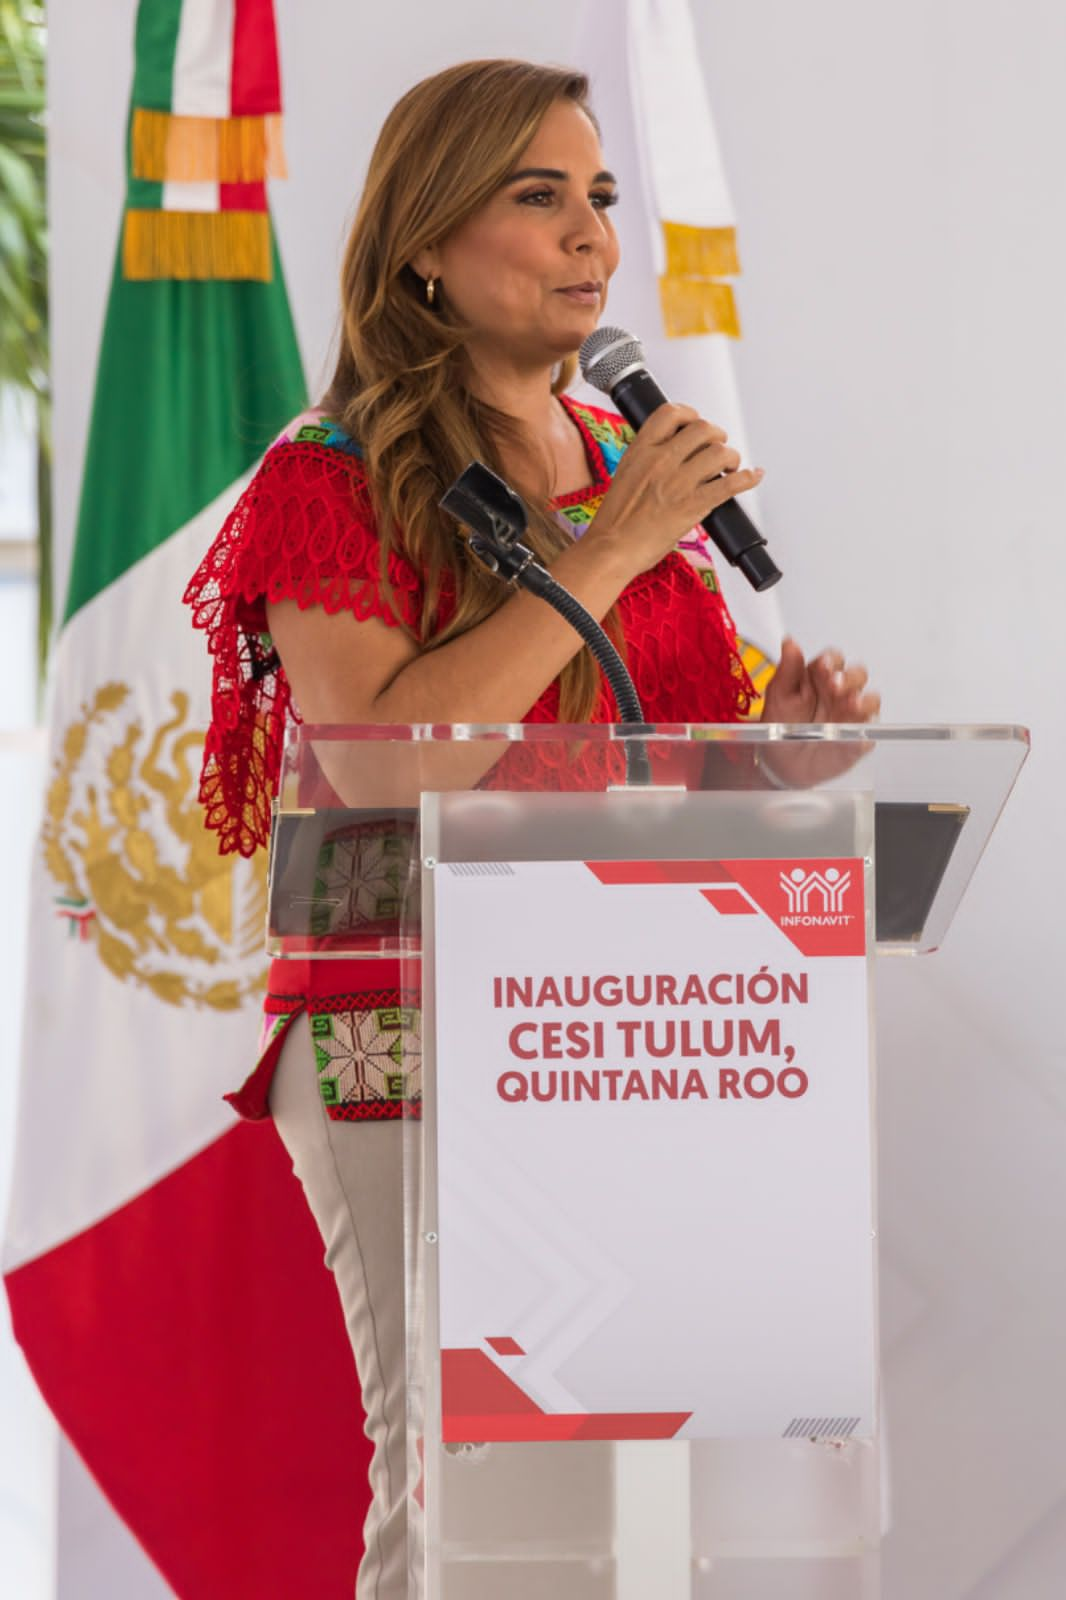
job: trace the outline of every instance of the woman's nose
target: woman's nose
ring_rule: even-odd
[[[571,241],[571,247],[587,251],[603,243],[605,235],[601,212],[589,202],[583,204],[579,202],[568,220],[567,238]]]

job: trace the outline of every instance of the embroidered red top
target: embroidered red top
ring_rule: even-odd
[[[388,592],[381,580],[381,554],[358,446],[320,413],[309,413],[292,424],[267,454],[185,591],[195,626],[205,631],[213,662],[212,711],[200,787],[208,827],[218,831],[220,851],[249,855],[267,843],[286,722],[299,716],[268,632],[265,604],[293,598],[302,609],[315,605],[420,631],[422,578],[401,552],[388,560]],[[414,1095],[411,1078],[397,1086],[398,1041],[409,1058],[418,1028],[417,997],[400,994],[398,964],[378,961],[274,961],[267,995],[265,1048],[252,1075],[230,1100],[243,1116],[267,1116],[270,1081],[286,1028],[300,1011],[311,1013],[323,1098],[332,1117],[378,1120],[401,1114]],[[730,722],[746,714],[753,695],[701,530],[695,530],[679,548],[626,586],[618,601],[629,669],[650,722]],[[563,399],[585,445],[591,476],[588,487],[554,501],[553,510],[578,536],[594,517],[632,432],[612,413]],[[534,747],[514,746],[484,782],[494,787],[599,787],[603,772],[568,769],[564,779],[546,770]],[[559,686],[554,681],[523,718],[540,723],[557,721]],[[616,720],[613,698],[604,685],[592,721]],[[440,601],[441,622],[447,618],[450,596],[445,586]]]

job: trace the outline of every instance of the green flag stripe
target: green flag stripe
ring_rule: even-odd
[[[173,94],[173,75],[182,5],[182,0],[140,0],[135,31],[135,64],[132,91],[132,104],[158,110],[171,110]]]
[[[116,262],[100,355],[64,622],[144,555],[186,524],[252,465],[283,425],[306,404],[306,389],[276,245],[272,240],[274,278],[270,281],[126,281]]]
[[[163,183],[156,181],[129,177],[127,187],[126,208],[158,210],[162,208],[163,200]]]

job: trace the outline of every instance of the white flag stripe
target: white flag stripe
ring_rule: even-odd
[[[259,1020],[253,1007],[234,1012],[165,1004],[148,989],[116,977],[102,964],[91,941],[81,943],[56,908],[56,915],[38,917],[26,999],[25,1060],[4,1268],[8,1272],[90,1226],[158,1181],[235,1124],[233,1112],[220,1097],[240,1081],[255,1055]],[[61,637],[55,668],[57,691],[50,719],[59,741],[91,689],[110,682],[136,682],[136,714],[144,723],[145,738],[170,712],[170,696],[176,688],[189,694],[188,727],[205,729],[209,719],[209,675],[205,672],[203,639],[192,628],[181,597],[185,584],[248,476],[207,507],[195,520],[139,561],[75,615]],[[37,846],[30,891],[38,911],[53,905],[58,891]],[[63,1182],[43,1185],[36,1179],[44,1171],[63,1173]],[[88,1051],[85,1042],[107,1038],[107,1051]],[[195,783],[187,800],[195,805]]]
[[[636,103],[642,116],[656,206],[660,219],[704,227],[733,227],[735,215],[700,66],[700,57],[688,0],[629,0],[628,17]]]
[[[641,108],[631,86],[642,84],[647,70],[630,26],[604,28],[601,6],[587,3],[575,58],[590,77],[592,104],[602,130],[606,161],[618,177],[621,203],[611,214],[621,243],[621,266],[611,285],[604,321],[630,329],[642,340],[650,370],[671,399],[695,406],[702,414],[724,428],[746,464],[755,465],[747,440],[729,340],[718,334],[672,339],[665,335],[657,280],[661,263],[663,214],[658,207]],[[778,587],[760,596],[720,558],[716,564],[725,598],[741,637],[775,658],[783,632]],[[702,138],[710,143],[718,166],[717,145],[702,89],[688,143]],[[742,503],[765,534],[757,494],[748,492]],[[611,405],[607,397],[583,384],[575,391],[594,404]],[[684,69],[698,72],[698,58],[694,49]],[[669,76],[661,53],[655,56],[658,71]],[[688,222],[695,211],[667,219]],[[770,546],[783,567],[775,540]]]
[[[195,182],[178,182],[168,181],[163,183],[162,209],[169,211],[188,212],[218,212],[220,208],[220,185],[216,182],[207,180]]]
[[[178,115],[221,118],[230,116],[233,35],[234,31],[235,0],[183,0],[173,72],[172,113]]]

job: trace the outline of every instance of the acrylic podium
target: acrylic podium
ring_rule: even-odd
[[[884,1457],[878,1414],[876,1136],[872,974],[874,953],[925,954],[940,945],[1027,752],[1019,727],[521,727],[296,728],[286,748],[271,862],[269,947],[275,955],[399,959],[411,1013],[392,1039],[384,1092],[421,1105],[405,1122],[404,1167],[409,1445],[409,1596],[438,1600],[865,1600],[879,1596]]]

